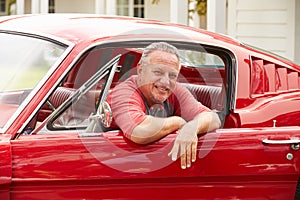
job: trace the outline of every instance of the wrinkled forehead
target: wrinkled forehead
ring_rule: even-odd
[[[165,66],[175,67],[179,69],[179,61],[178,57],[174,54],[168,52],[160,51],[154,51],[149,54],[148,59],[149,64],[153,64]]]

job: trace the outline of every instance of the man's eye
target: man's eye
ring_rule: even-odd
[[[177,75],[175,74],[170,74],[169,77],[171,79],[176,79],[177,77]]]
[[[162,75],[162,72],[160,71],[154,71],[153,73],[156,75]]]

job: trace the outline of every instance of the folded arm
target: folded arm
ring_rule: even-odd
[[[145,119],[138,125],[133,129],[131,136],[131,140],[136,143],[141,144],[147,144],[155,141],[160,139],[173,132],[179,129],[186,123],[185,120],[180,117],[176,116],[173,116],[165,118],[154,117],[149,115],[147,115]]]

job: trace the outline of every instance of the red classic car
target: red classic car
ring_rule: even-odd
[[[0,199],[192,199],[300,199],[300,154],[299,150],[300,136],[300,66],[277,56],[248,46],[228,37],[186,26],[141,19],[121,17],[75,14],[37,15],[9,16],[0,18],[0,89]],[[109,128],[112,113],[105,99],[113,87],[136,73],[135,69],[144,47],[155,41],[165,41],[179,48],[182,66],[178,82],[188,88],[195,97],[203,104],[217,112],[222,122],[222,127],[199,137],[197,160],[190,168],[184,170],[180,168],[180,160],[172,161],[168,154],[176,136],[176,132],[150,145],[137,145],[123,137],[122,131]]]

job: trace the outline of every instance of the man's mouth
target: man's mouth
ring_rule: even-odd
[[[170,89],[167,87],[165,87],[155,86],[156,89],[161,92],[165,92],[164,93],[169,91]]]

